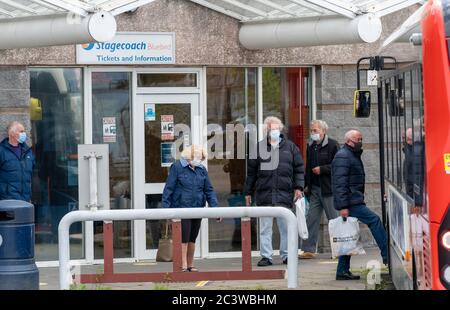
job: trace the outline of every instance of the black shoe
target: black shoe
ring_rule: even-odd
[[[288,261],[287,257],[286,259],[283,259],[283,264],[287,265]]]
[[[383,263],[384,265],[388,265],[388,258],[386,257],[384,258],[383,259]]]
[[[263,266],[261,267],[268,266],[272,265],[272,263],[270,259],[266,258],[262,258],[257,264],[257,266]]]
[[[360,276],[358,275],[354,275],[350,272],[345,272],[347,273],[340,274],[336,274],[336,280],[359,280],[360,278]]]

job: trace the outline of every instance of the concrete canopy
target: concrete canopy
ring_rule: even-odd
[[[193,2],[237,19],[243,23],[239,35],[242,46],[251,49],[306,46],[355,43],[370,43],[379,39],[381,32],[380,17],[418,3],[424,3],[424,0],[185,0]],[[0,49],[22,48],[111,41],[116,32],[116,22],[114,16],[137,8],[156,0],[0,0]]]
[[[369,43],[375,42],[380,38],[382,30],[380,18],[384,16],[416,4],[426,2],[422,0],[269,0],[189,0],[235,18],[243,23],[239,35],[241,44],[248,49],[256,49],[327,45],[336,44]]]

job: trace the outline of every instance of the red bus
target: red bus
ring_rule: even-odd
[[[383,164],[381,170],[384,186],[381,191],[385,193],[387,227],[389,235],[390,274],[397,289],[450,289],[450,0],[430,0],[425,5],[421,19],[422,63],[382,74],[379,80],[379,93],[381,113],[380,125],[384,132],[380,138],[380,150]]]

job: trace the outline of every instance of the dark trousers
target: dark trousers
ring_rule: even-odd
[[[360,205],[356,205],[349,208],[349,216],[355,217],[360,221],[368,226],[380,249],[383,259],[387,258],[388,254],[387,235],[383,225],[378,215],[371,210],[364,204]],[[341,274],[349,272],[350,268],[350,262],[351,256],[340,256],[337,268],[337,274]]]

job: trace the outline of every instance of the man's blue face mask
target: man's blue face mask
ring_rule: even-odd
[[[20,143],[24,143],[26,141],[27,137],[26,133],[25,132],[21,132],[20,134],[19,132],[18,142]]]
[[[280,139],[280,135],[281,133],[279,129],[274,129],[270,131],[270,138],[275,141],[276,141]]]

